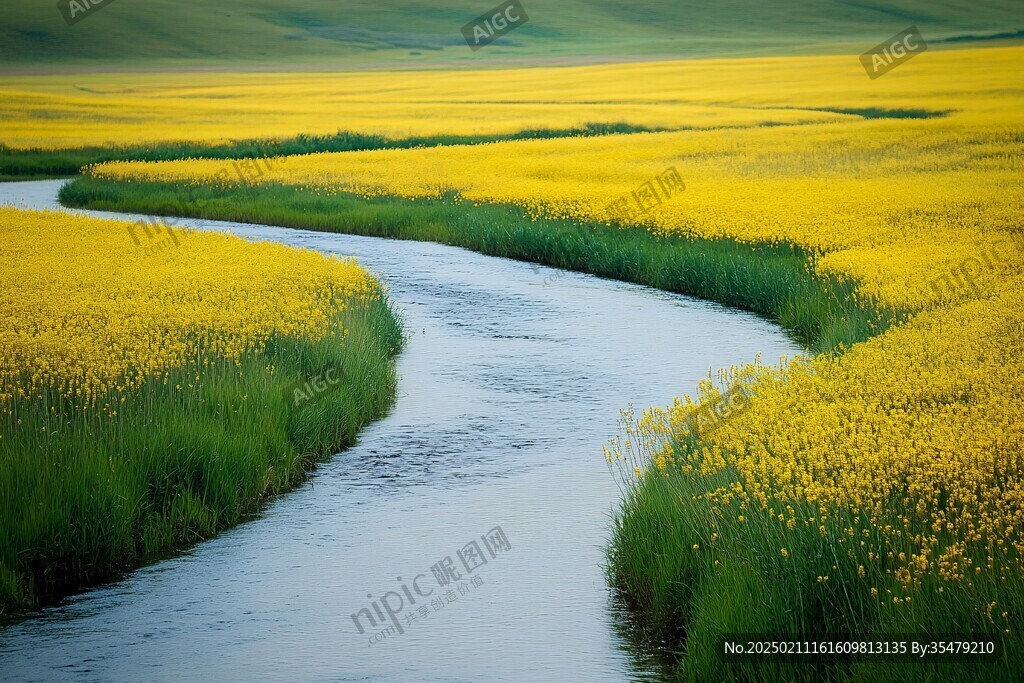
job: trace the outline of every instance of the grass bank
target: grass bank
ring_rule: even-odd
[[[820,521],[787,529],[770,509],[736,503],[717,507],[707,499],[719,486],[727,488],[740,479],[726,469],[710,478],[671,465],[669,470],[641,476],[629,490],[615,520],[608,566],[610,580],[640,617],[642,637],[650,643],[666,645],[672,654],[666,664],[677,680],[788,681],[1020,681],[1024,671],[1019,655],[1023,643],[1016,629],[1006,630],[1006,613],[1019,614],[1024,605],[1024,581],[1018,573],[999,578],[971,574],[959,582],[931,577],[909,595],[896,570],[898,557],[868,558],[868,549],[858,546],[859,539],[872,543],[886,525],[903,525],[897,513],[872,525],[849,512],[829,516],[805,502],[792,501],[793,517]],[[917,641],[926,648],[934,641],[988,640],[996,644],[993,658],[928,654],[871,657],[839,656],[787,660],[777,657],[726,660],[723,654],[726,636],[746,647],[749,641],[813,641],[825,643],[859,639],[898,652],[896,641]],[[675,444],[684,463],[697,444]],[[858,538],[850,542],[843,530],[856,529]]]
[[[333,135],[300,135],[280,140],[248,139],[219,144],[207,144],[199,142],[181,142],[126,146],[95,146],[63,149],[11,148],[0,143],[0,181],[53,178],[76,175],[87,165],[111,161],[162,161],[180,159],[245,159],[326,152],[358,151],[384,149],[404,149],[450,145],[482,144],[496,141],[569,137],[587,137],[663,130],[621,123],[590,123],[577,128],[557,129],[529,129],[507,134],[418,136],[398,139],[341,130]]]
[[[572,270],[703,298],[764,315],[792,331],[805,346],[816,352],[840,350],[875,334],[900,317],[897,312],[864,309],[853,297],[853,284],[814,275],[809,265],[814,256],[799,248],[786,245],[754,246],[727,239],[699,239],[655,236],[647,230],[532,217],[518,207],[503,205],[474,205],[454,195],[436,199],[368,198],[347,194],[326,196],[298,187],[265,184],[246,192],[214,186],[106,181],[84,176],[63,187],[59,199],[68,206],[240,221],[389,238],[438,242],[492,255]]]
[[[297,485],[318,461],[354,443],[361,427],[385,414],[393,402],[396,386],[393,358],[403,342],[400,326],[383,298],[355,302],[334,323],[346,331],[343,344],[327,339],[315,343],[284,337],[272,339],[261,353],[245,356],[238,362],[199,363],[173,371],[166,381],[149,381],[122,403],[111,392],[112,415],[100,408],[84,408],[52,391],[29,399],[14,397],[10,412],[0,415],[0,543],[0,613],[10,614],[44,603],[211,536],[257,512],[268,497]]]

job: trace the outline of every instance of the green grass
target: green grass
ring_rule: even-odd
[[[729,470],[709,477],[670,469],[666,474],[646,474],[628,492],[615,520],[608,565],[609,579],[640,618],[644,637],[651,643],[671,643],[675,650],[672,667],[677,680],[892,681],[1018,681],[1024,679],[1024,664],[1018,656],[1024,645],[1017,623],[1011,635],[1004,634],[1001,611],[1019,615],[1024,607],[1024,578],[1015,573],[1002,582],[984,574],[963,583],[926,579],[910,603],[894,604],[892,598],[909,594],[891,573],[901,563],[883,558],[869,562],[865,550],[841,543],[843,526],[872,530],[871,525],[840,516],[826,522],[828,536],[822,537],[817,524],[788,531],[764,510],[732,503],[714,512],[704,495],[739,478]],[[861,635],[874,642],[898,633],[919,635],[925,641],[932,634],[984,634],[1002,640],[1006,655],[994,663],[867,663],[833,662],[816,666],[803,663],[724,663],[721,657],[724,636],[739,634],[773,634],[792,640],[840,638]],[[814,519],[819,513],[813,506],[793,501],[797,519]],[[995,624],[984,613],[985,604],[996,603]],[[903,522],[895,518],[881,521],[874,528]],[[873,598],[868,587],[877,587],[882,599]],[[685,444],[677,444],[677,453],[689,453]],[[869,569],[865,577],[859,575],[861,565]],[[909,543],[898,551],[914,552]]]
[[[273,338],[262,353],[245,356],[239,364],[217,360],[174,371],[168,380],[147,382],[120,405],[111,397],[117,415],[107,415],[101,408],[82,407],[51,392],[29,399],[14,399],[11,412],[0,415],[0,558],[0,614],[14,615],[209,537],[259,511],[265,498],[297,485],[316,462],[352,444],[362,426],[386,413],[395,397],[396,383],[393,359],[403,341],[400,326],[383,298],[354,302],[336,323],[348,330],[344,343]],[[307,399],[298,399],[293,390],[328,373],[337,383]]]
[[[111,182],[84,176],[63,187],[60,202],[70,206],[231,220],[391,238],[430,241],[466,248],[486,254],[584,272],[711,300],[764,315],[792,331],[805,346],[815,351],[834,351],[870,337],[901,317],[899,312],[862,309],[853,299],[851,283],[816,277],[808,267],[813,256],[791,245],[752,246],[725,239],[713,240],[655,236],[643,229],[533,218],[517,207],[502,205],[474,206],[453,194],[439,199],[365,198],[348,194],[322,196],[295,186],[263,185],[246,192],[207,186],[188,186],[169,183]]]
[[[936,3],[923,0],[852,2],[841,0],[790,0],[784,4],[746,0],[680,3],[673,0],[651,0],[642,4],[625,0],[523,0],[530,21],[487,48],[472,53],[459,33],[461,27],[500,3],[480,0],[448,0],[444,3],[404,0],[304,0],[285,4],[271,0],[152,0],[145,2],[114,2],[72,26],[67,26],[53,2],[6,2],[0,33],[0,62],[9,67],[41,65],[68,70],[131,65],[165,68],[221,66],[244,68],[255,64],[380,68],[475,67],[627,55],[681,57],[840,53],[859,54],[911,24],[917,24],[927,41],[982,41],[993,35],[1016,41],[1024,23],[1017,0],[990,0],[984,3]]]
[[[496,141],[566,137],[587,137],[664,130],[622,123],[589,123],[581,127],[568,129],[530,129],[508,134],[476,135],[440,135],[391,139],[383,136],[341,131],[333,135],[301,135],[281,140],[245,139],[223,144],[171,143],[117,147],[99,146],[55,150],[39,149],[14,149],[0,143],[0,181],[63,177],[76,175],[87,165],[116,160],[139,161],[157,161],[192,158],[241,159],[315,153],[385,149],[402,149],[462,144],[482,144]]]

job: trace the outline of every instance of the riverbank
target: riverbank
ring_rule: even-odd
[[[317,462],[353,444],[363,426],[387,413],[397,388],[393,360],[402,343],[402,332],[382,290],[357,266],[271,245],[260,245],[147,223],[133,224],[2,209],[7,302],[0,414],[0,580],[0,613],[7,615],[44,604],[205,539],[255,514],[269,497],[295,486]],[[65,239],[75,238],[74,256],[57,264]],[[119,330],[116,342],[105,341],[108,330]]]

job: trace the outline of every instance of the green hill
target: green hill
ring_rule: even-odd
[[[499,66],[520,63],[581,62],[596,58],[736,56],[860,52],[914,23],[930,43],[1019,39],[1024,28],[1024,5],[1018,0],[947,1],[939,0],[787,0],[781,3],[758,0],[522,0],[530,21],[485,49],[470,52],[459,28],[496,5],[496,0],[298,0],[288,3],[277,0],[114,0],[69,27],[53,1],[14,0],[5,4],[0,32],[0,59],[7,70],[34,66],[90,69],[103,64],[146,67],[189,67],[208,65],[307,67],[409,67],[459,64]]]

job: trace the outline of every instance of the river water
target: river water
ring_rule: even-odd
[[[132,572],[123,580],[96,588],[0,631],[0,680],[239,680],[252,678],[354,681],[633,681],[661,679],[655,660],[632,642],[629,628],[603,577],[604,548],[619,495],[600,448],[615,433],[620,408],[668,403],[712,369],[752,361],[759,352],[768,364],[801,349],[777,327],[753,315],[642,287],[478,254],[446,246],[215,221],[180,223],[325,252],[352,255],[389,282],[394,304],[406,321],[409,340],[398,361],[399,397],[390,415],[366,429],[356,446],[321,465],[307,484],[270,502],[261,516],[175,557]],[[61,181],[0,184],[0,203],[54,209]],[[135,215],[88,212],[137,220]]]

